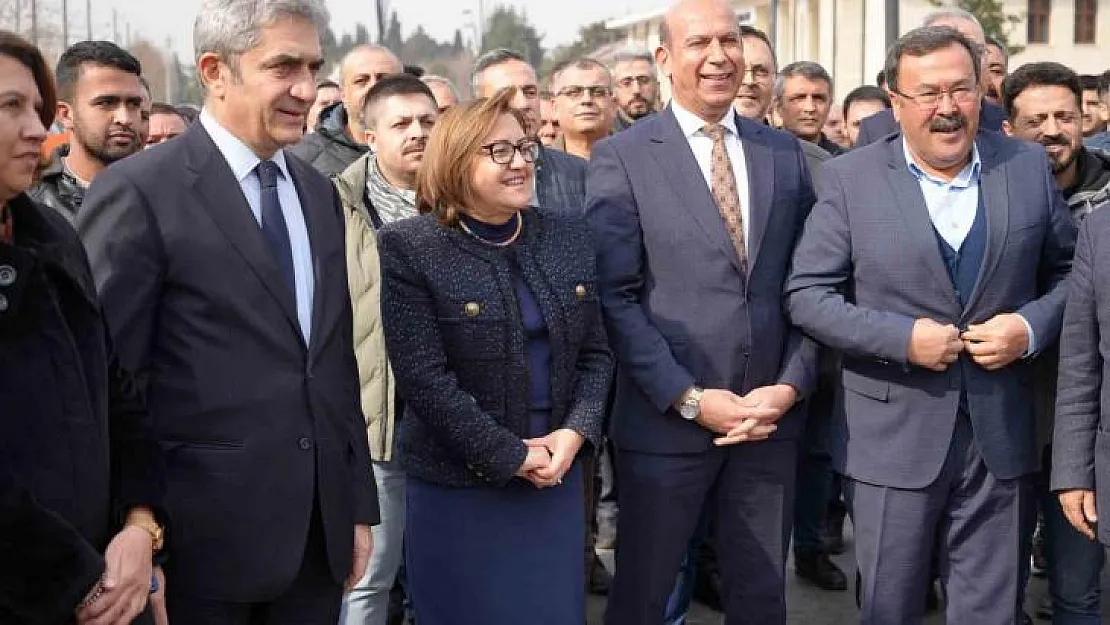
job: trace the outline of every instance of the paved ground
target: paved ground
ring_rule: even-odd
[[[859,622],[852,587],[846,592],[827,592],[806,583],[794,575],[792,565],[788,565],[787,588],[790,625],[854,625]],[[700,605],[695,605],[688,614],[687,625],[722,625],[724,617]],[[588,608],[588,625],[601,625],[604,611],[604,598],[590,597]],[[1034,615],[1033,607],[1047,592],[1044,580],[1034,578],[1031,584],[1028,601],[1028,614]],[[854,554],[850,551],[834,559],[851,578],[854,570]],[[927,625],[943,625],[943,616],[935,615],[926,621]],[[612,553],[602,553],[602,558],[609,566],[612,562]],[[1104,610],[1103,625],[1110,625],[1110,615]],[[1110,591],[1104,574],[1104,593]],[[1049,621],[1035,621],[1035,625],[1047,625]],[[852,543],[849,537],[849,550]]]

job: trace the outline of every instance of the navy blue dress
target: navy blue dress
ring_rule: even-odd
[[[581,625],[585,622],[583,553],[585,532],[583,475],[577,460],[558,487],[541,489],[518,477],[504,488],[480,487],[455,488],[431,483],[414,477],[408,477],[405,543],[407,577],[419,625]],[[544,436],[551,431],[550,346],[547,323],[515,259],[513,245],[503,249],[513,273],[515,290],[525,334],[530,386],[530,437]],[[465,217],[468,227],[486,241],[507,241],[516,229],[516,219],[501,226],[487,224]]]

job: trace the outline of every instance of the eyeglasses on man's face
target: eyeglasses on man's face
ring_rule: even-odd
[[[556,95],[566,97],[575,100],[579,99],[588,92],[589,96],[595,99],[599,99],[611,96],[612,91],[607,85],[593,85],[589,86],[577,85],[570,85],[559,90]]]
[[[916,105],[921,109],[934,110],[939,107],[946,94],[955,105],[965,105],[973,102],[979,97],[978,88],[970,86],[961,85],[945,90],[929,90],[914,94],[908,94],[892,88],[894,93]]]
[[[655,77],[648,74],[639,74],[641,75],[627,76],[620,79],[617,84],[622,88],[628,88],[632,87],[634,83],[638,84],[642,87],[648,86],[654,83]]]

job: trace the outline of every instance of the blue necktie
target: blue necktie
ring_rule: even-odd
[[[296,284],[290,238],[280,202],[277,184],[278,177],[283,175],[278,165],[270,160],[262,160],[255,170],[260,182],[261,228],[276,261],[288,286],[296,299]]]

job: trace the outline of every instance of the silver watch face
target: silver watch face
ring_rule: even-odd
[[[696,403],[684,403],[680,408],[679,412],[683,418],[691,421],[696,419],[700,411],[700,405]]]

